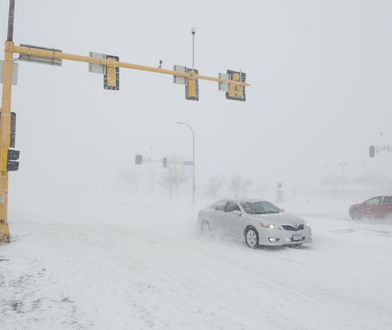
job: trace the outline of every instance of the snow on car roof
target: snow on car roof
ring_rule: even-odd
[[[256,199],[236,199],[238,200],[234,200],[241,203],[244,202],[267,202],[266,200]]]

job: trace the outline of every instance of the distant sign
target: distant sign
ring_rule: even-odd
[[[18,63],[13,63],[12,72],[12,83],[13,85],[17,85],[18,77]],[[0,60],[0,83],[3,83],[4,77],[4,61],[2,60]]]
[[[174,75],[173,78],[173,82],[176,84],[186,85],[187,79],[187,77]],[[174,71],[181,73],[187,73],[188,71],[187,67],[178,65],[174,65]]]
[[[193,161],[184,161],[184,165],[187,166],[193,166]]]
[[[138,165],[142,165],[143,163],[143,156],[141,155],[136,155],[135,158],[135,164]]]
[[[228,74],[220,73],[219,74],[219,80],[218,87],[220,91],[228,92],[229,90],[229,85],[228,80],[229,82],[230,78]],[[225,81],[227,82],[222,82]]]
[[[89,72],[94,73],[100,74],[104,74],[105,68],[105,66],[104,65],[89,63]],[[103,60],[107,58],[106,57],[105,54],[90,52],[89,56],[95,59],[99,59]]]
[[[62,59],[58,59],[54,57],[55,53],[60,53],[63,51],[62,50],[51,48],[36,46],[25,44],[20,44],[21,47],[32,48],[30,49],[49,51],[53,53],[52,57],[45,57],[27,54],[20,54],[18,61],[19,60],[20,61],[33,62],[42,64],[46,64],[56,66],[61,66],[62,64]]]

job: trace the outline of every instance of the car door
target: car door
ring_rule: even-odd
[[[224,230],[225,221],[224,216],[224,210],[227,202],[226,200],[222,200],[215,203],[209,220],[210,221],[211,229],[216,232],[223,232]]]
[[[387,217],[387,218],[392,217],[392,196],[384,196],[382,199],[380,214],[380,216],[384,218]]]
[[[242,213],[240,208],[238,204],[234,201],[228,201],[225,207],[224,213],[225,229],[225,233],[229,236],[236,238],[238,238],[242,237]]]
[[[361,208],[361,210],[362,216],[367,217],[373,218],[374,217],[380,217],[381,209],[381,197],[374,197],[364,202]]]

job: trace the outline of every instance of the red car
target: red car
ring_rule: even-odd
[[[383,218],[392,217],[392,196],[378,196],[370,199],[359,204],[352,205],[349,210],[349,214],[352,219],[373,218]]]

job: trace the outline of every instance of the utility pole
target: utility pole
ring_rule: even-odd
[[[7,41],[5,42],[4,67],[1,110],[0,113],[1,117],[0,130],[0,149],[1,155],[0,178],[0,242],[10,243],[10,233],[8,223],[8,172],[7,168],[8,158],[8,152],[10,145],[11,123],[11,99],[12,93],[13,59],[13,54],[11,50],[13,46],[13,32],[14,22],[15,0],[10,0],[9,5],[9,13],[8,22]]]
[[[342,168],[342,182],[345,183],[345,167],[349,164],[345,163],[339,163],[339,164]]]
[[[192,69],[182,66],[175,65],[173,70],[163,69],[161,63],[158,68],[154,67],[123,62],[116,56],[90,52],[90,56],[85,56],[66,53],[57,49],[26,45],[15,45],[13,40],[15,5],[15,0],[10,0],[7,37],[4,50],[3,73],[2,81],[3,85],[2,94],[0,133],[0,242],[10,242],[10,233],[8,223],[8,172],[18,170],[19,165],[17,161],[19,157],[19,151],[9,148],[14,148],[14,128],[16,120],[15,114],[11,112],[11,103],[13,76],[14,54],[19,54],[18,61],[32,62],[60,66],[63,60],[86,63],[90,66],[88,71],[104,75],[104,88],[108,90],[119,90],[120,68],[163,74],[173,76],[174,83],[186,85],[186,99],[198,101],[199,97],[198,80],[217,82],[219,90],[226,91],[226,99],[245,101],[245,87],[250,86],[245,80],[245,74],[227,69],[227,74],[221,74],[217,77],[202,75],[194,67],[194,38],[196,30],[192,29],[193,41]],[[195,166],[193,161],[193,195],[195,190]]]
[[[192,35],[192,73],[194,70],[194,66],[195,44],[195,39],[196,29],[194,26],[191,31]]]
[[[196,191],[195,176],[195,136],[193,128],[188,124],[187,123],[178,121],[177,124],[186,126],[187,127],[191,130],[192,136],[192,152],[193,156],[192,167],[193,171],[192,176],[192,204],[195,204],[195,195]]]

